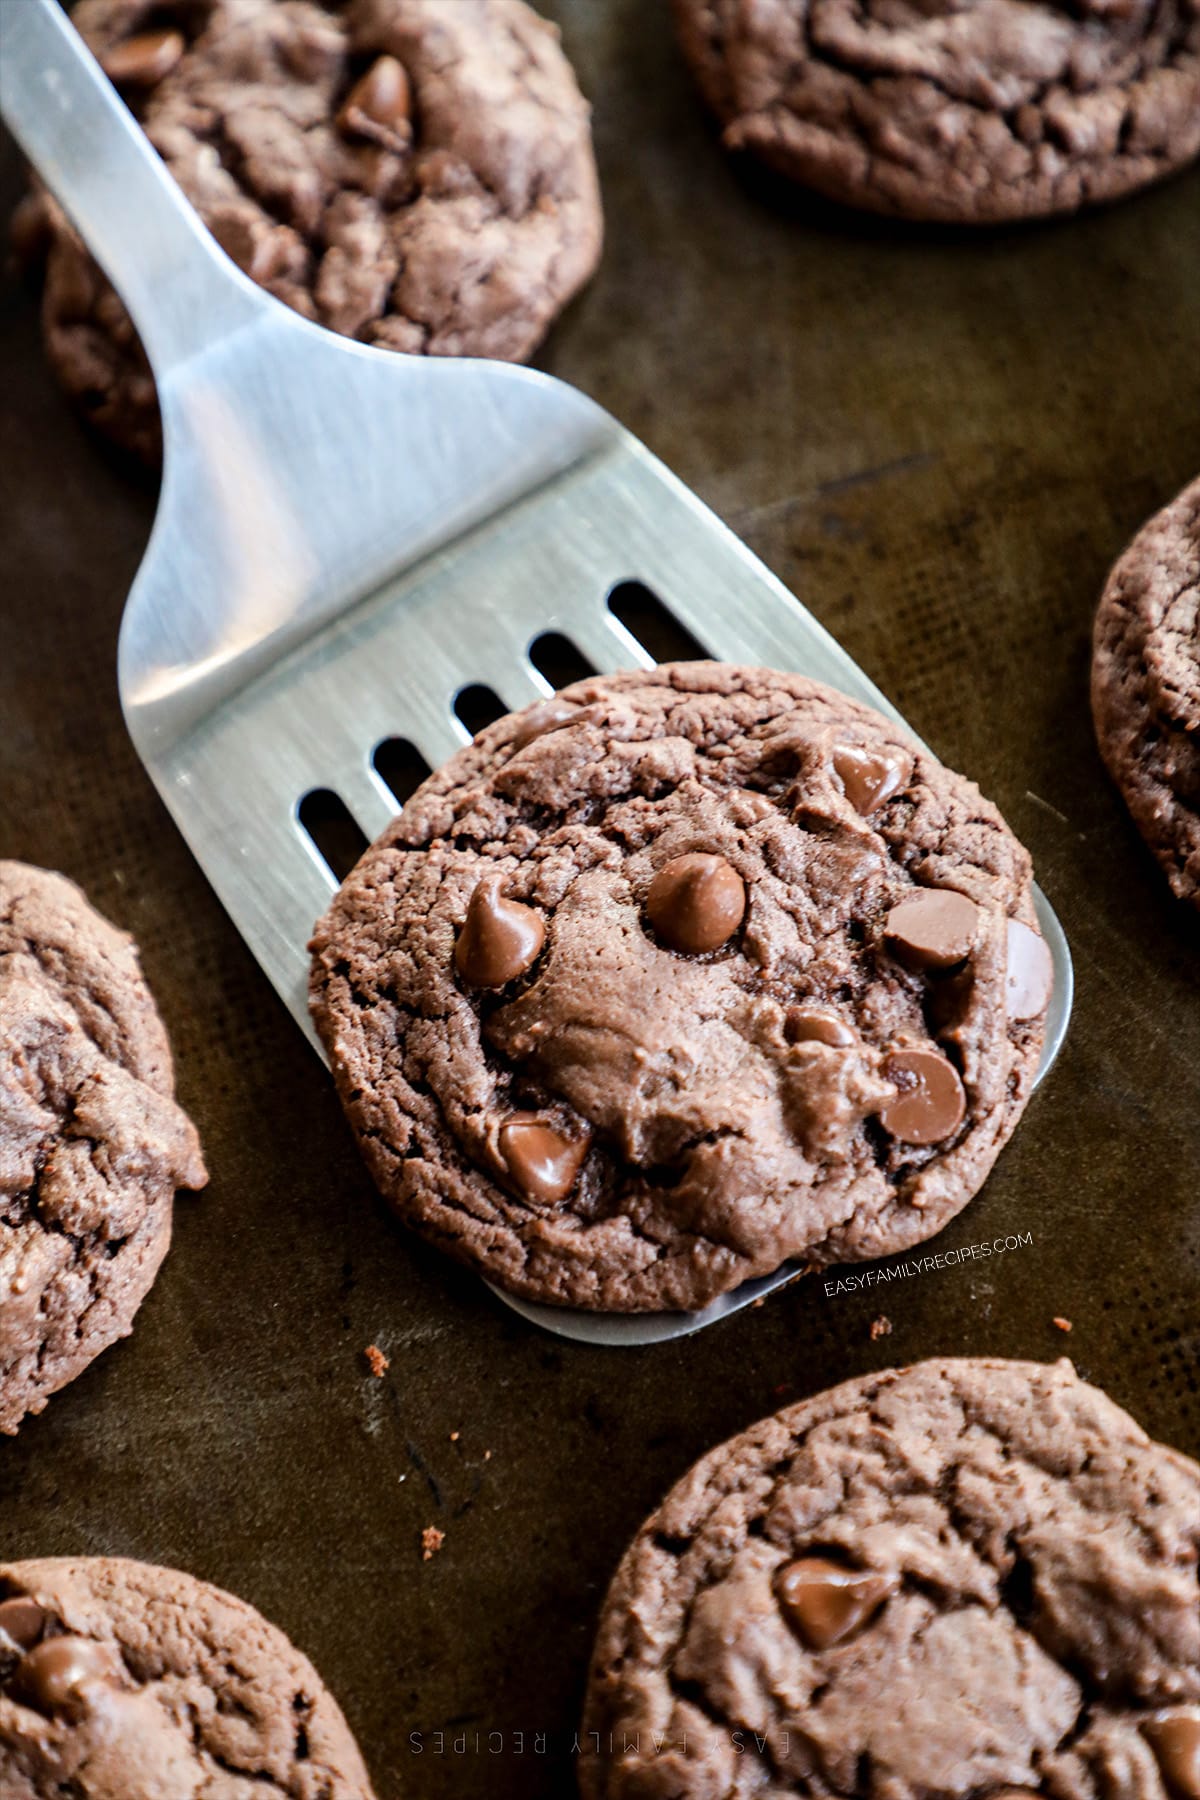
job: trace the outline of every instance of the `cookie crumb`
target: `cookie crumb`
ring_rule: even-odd
[[[445,1539],[445,1532],[433,1525],[423,1528],[421,1535],[422,1561],[429,1561],[443,1546]]]
[[[870,1337],[873,1342],[892,1334],[893,1329],[892,1321],[885,1315],[879,1315],[872,1322],[870,1328]]]
[[[1072,1331],[1073,1327],[1072,1321],[1064,1316],[1057,1315],[1053,1317],[1052,1322],[1055,1328],[1063,1332],[1068,1333]]]
[[[390,1366],[390,1360],[376,1344],[369,1344],[363,1352],[373,1377],[381,1379]]]

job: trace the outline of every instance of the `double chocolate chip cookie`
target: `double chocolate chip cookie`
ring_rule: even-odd
[[[175,1188],[200,1188],[207,1180],[195,1131],[175,1101],[170,1047],[130,939],[100,917],[66,878],[12,862],[0,862],[0,1433],[13,1433],[26,1413],[35,1413],[109,1345],[127,1333],[169,1247]]]
[[[1038,217],[1120,197],[1175,171],[1200,153],[1200,4],[1185,0],[879,0],[672,0],[682,46],[731,148],[751,150],[786,174],[835,200],[907,218],[977,223]]]
[[[245,1796],[299,1800],[373,1800],[368,1776],[343,1716],[312,1666],[283,1635],[242,1600],[177,1571],[119,1559],[40,1560],[0,1565],[0,1794],[11,1800],[232,1800]]]
[[[1162,864],[1175,895],[1200,907],[1200,484],[1198,480],[1144,528],[1111,573],[1096,619],[1092,673],[1092,705],[1099,744],[1106,763],[1148,845]]]
[[[516,0],[81,0],[71,15],[215,238],[249,276],[306,316],[352,338],[406,352],[522,359],[532,352],[561,308],[591,274],[599,257],[602,223],[588,112],[553,27]],[[43,315],[48,351],[62,382],[93,423],[126,447],[152,460],[159,453],[159,424],[150,370],[121,303],[57,209],[51,208]],[[36,238],[37,218],[27,213],[22,232]]]
[[[821,1262],[878,1256],[931,1236],[974,1195],[1025,1106],[1038,1061],[1052,979],[1051,958],[1034,922],[1029,857],[979,791],[874,712],[800,676],[692,662],[582,681],[549,702],[496,722],[424,784],[343,885],[312,941],[311,1005],[344,1105],[376,1182],[407,1223],[514,1292],[538,1300],[614,1311],[693,1308],[794,1256]]]
[[[603,1609],[587,1697],[580,1785],[585,1800],[779,1800],[792,1795],[902,1800],[1200,1800],[1200,1465],[1154,1442],[1104,1394],[1080,1381],[1070,1365],[946,1359],[849,1382],[771,1417],[703,1458],[645,1523],[621,1564]]]

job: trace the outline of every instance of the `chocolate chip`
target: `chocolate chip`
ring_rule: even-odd
[[[510,741],[510,747],[514,752],[522,749],[538,738],[561,727],[576,718],[582,710],[578,705],[555,697],[539,703],[527,709],[519,717],[517,727]]]
[[[1200,1800],[1200,1707],[1189,1706],[1161,1712],[1142,1723],[1141,1730],[1154,1752],[1165,1781],[1171,1792],[1181,1800]]]
[[[845,1567],[823,1557],[804,1557],[784,1567],[777,1580],[777,1594],[787,1618],[809,1649],[821,1651],[846,1639],[870,1619],[896,1587],[895,1577]]]
[[[978,908],[966,897],[951,889],[919,889],[890,909],[883,930],[893,948],[905,961],[918,968],[940,970],[952,968],[969,955],[978,926]]]
[[[344,133],[373,140],[392,150],[405,151],[412,142],[411,120],[412,104],[411,84],[405,66],[394,56],[381,55],[351,89],[337,116],[337,123]]]
[[[477,885],[468,904],[466,919],[455,944],[455,965],[460,975],[471,985],[488,988],[501,987],[529,969],[541,951],[545,938],[545,924],[536,910],[502,896],[503,875],[487,875]]]
[[[122,1673],[119,1657],[111,1646],[74,1636],[61,1636],[45,1640],[27,1653],[18,1665],[13,1677],[13,1686],[37,1709],[50,1713],[68,1710],[78,1703],[84,1686],[98,1682],[116,1685]]]
[[[899,1090],[897,1096],[885,1104],[879,1114],[882,1125],[897,1140],[916,1146],[934,1145],[950,1136],[959,1126],[965,1113],[966,1097],[961,1080],[954,1066],[944,1055],[933,1049],[914,1048],[895,1051],[887,1059],[883,1073]]]
[[[1018,919],[1009,919],[1007,930],[1006,1009],[1009,1020],[1020,1021],[1038,1017],[1048,1005],[1053,987],[1053,961],[1048,945],[1040,935]]]
[[[31,1649],[37,1642],[46,1624],[47,1615],[42,1607],[29,1596],[18,1595],[0,1603],[0,1638],[6,1637],[11,1644],[23,1651]]]
[[[514,1182],[529,1199],[547,1205],[557,1204],[570,1194],[588,1150],[588,1138],[569,1138],[541,1120],[534,1114],[513,1114],[499,1131],[499,1148],[509,1174]]]
[[[907,772],[896,759],[850,746],[840,746],[833,753],[833,766],[842,783],[847,800],[861,815],[868,815],[876,810],[903,785]]]
[[[132,36],[103,53],[100,59],[102,68],[116,86],[144,88],[154,86],[171,73],[182,57],[186,46],[184,36],[178,30],[159,30]]]
[[[815,1008],[798,1005],[788,1006],[784,1022],[784,1036],[789,1043],[814,1041],[835,1047],[850,1047],[858,1040],[852,1028],[834,1014]]]
[[[690,853],[673,858],[657,871],[651,882],[646,901],[647,914],[659,938],[674,951],[697,953],[714,950],[724,944],[742,922],[746,905],[745,885],[737,872],[722,856],[706,853]]]

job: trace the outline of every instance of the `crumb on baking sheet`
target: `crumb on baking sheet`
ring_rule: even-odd
[[[431,1525],[423,1529],[421,1535],[422,1561],[429,1561],[443,1546],[445,1539],[445,1532],[435,1526]]]
[[[1060,1331],[1068,1333],[1072,1331],[1073,1325],[1071,1320],[1061,1315],[1055,1315],[1052,1320],[1054,1327]]]
[[[880,1315],[871,1321],[870,1332],[871,1341],[876,1341],[891,1334],[893,1330],[892,1321],[885,1315]]]
[[[381,1379],[386,1372],[390,1365],[390,1360],[376,1344],[369,1344],[363,1352],[372,1376]]]

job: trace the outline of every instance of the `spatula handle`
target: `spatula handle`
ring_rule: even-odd
[[[0,110],[26,155],[68,214],[126,303],[160,382],[174,365],[259,316],[270,301],[233,264],[210,237],[56,0],[0,0]]]

